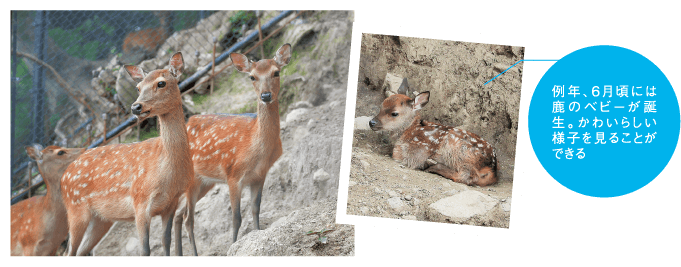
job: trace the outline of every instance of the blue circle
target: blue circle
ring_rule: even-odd
[[[636,191],[651,182],[668,164],[677,145],[681,122],[678,102],[672,86],[660,69],[645,57],[631,50],[614,46],[592,46],[572,52],[555,63],[543,76],[533,94],[529,110],[528,125],[532,146],[541,164],[554,179],[567,188],[578,193],[595,197],[616,197]]]

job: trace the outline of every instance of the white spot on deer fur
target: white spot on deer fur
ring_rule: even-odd
[[[83,189],[84,188],[89,184],[86,183],[84,183],[80,185]]]
[[[233,153],[231,154],[235,154],[236,148],[237,147],[233,147],[230,151]]]
[[[74,196],[79,195],[79,191],[77,190],[72,191],[74,192]]]
[[[474,138],[471,138],[471,142],[475,143],[476,142],[478,141]]]
[[[414,141],[418,142],[419,141],[417,137],[414,137]]]
[[[478,143],[478,147],[481,147],[479,148],[483,147],[483,144],[482,143]]]

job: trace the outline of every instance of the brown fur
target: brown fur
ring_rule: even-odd
[[[153,54],[160,45],[163,44],[170,34],[169,27],[170,14],[169,11],[157,12],[161,26],[157,28],[151,28],[129,33],[125,38],[122,46],[124,54],[129,54],[136,51],[142,52],[149,55]]]
[[[380,113],[372,121],[372,129],[391,131],[397,138],[393,151],[393,158],[414,169],[422,169],[428,172],[436,173],[460,183],[483,186],[494,184],[497,180],[497,162],[494,148],[486,141],[474,133],[453,127],[438,124],[421,120],[418,110],[428,103],[429,92],[425,92],[418,95],[415,99],[399,94],[393,95],[384,100]],[[435,162],[435,164],[429,163],[429,159]]]
[[[249,186],[251,191],[252,211],[254,219],[255,228],[259,230],[259,215],[260,197],[267,172],[274,163],[282,154],[282,145],[280,137],[280,123],[278,97],[280,86],[280,77],[274,77],[274,73],[279,71],[289,62],[291,49],[289,44],[285,44],[278,50],[274,59],[264,59],[257,62],[251,62],[243,55],[234,53],[230,56],[236,68],[242,72],[249,73],[253,78],[253,85],[258,97],[257,115],[255,119],[243,116],[207,115],[194,116],[189,119],[187,130],[192,151],[195,173],[204,180],[199,195],[203,196],[213,187],[215,182],[226,182],[229,187],[233,218],[233,241],[236,241],[241,222],[240,207],[241,191],[245,186]],[[182,220],[182,216],[177,216],[175,222],[176,245],[181,243],[180,227]],[[271,101],[267,103],[261,101],[260,96],[264,93],[271,93]]]
[[[62,179],[62,191],[65,195],[64,199],[68,213],[70,239],[69,244],[69,255],[83,255],[92,249],[110,228],[114,221],[135,221],[138,232],[143,255],[149,255],[149,226],[152,216],[162,215],[165,236],[163,242],[165,253],[169,255],[170,237],[170,229],[178,200],[182,194],[190,200],[189,217],[193,224],[193,210],[197,186],[194,174],[177,79],[181,74],[183,63],[181,54],[177,53],[170,59],[171,69],[157,70],[146,75],[139,67],[125,66],[133,78],[139,82],[140,96],[132,106],[142,105],[139,117],[158,116],[161,136],[138,143],[109,145],[88,150],[68,168]],[[161,81],[166,83],[165,87],[158,87]],[[193,243],[193,235],[189,235]]]
[[[45,183],[47,192],[45,196],[35,196],[11,206],[11,255],[16,256],[20,255],[27,256],[44,256],[49,255],[54,256],[61,243],[68,237],[67,213],[62,200],[60,182],[61,177],[69,164],[86,150],[77,148],[69,149],[56,146],[49,146],[41,151],[41,147],[37,145],[33,147],[26,147],[28,155],[37,162],[38,168]]]

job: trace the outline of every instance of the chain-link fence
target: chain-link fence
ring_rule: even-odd
[[[31,194],[31,190],[39,187],[41,180],[37,168],[32,167],[24,147],[36,143],[44,146],[55,145],[66,147],[90,147],[109,142],[119,142],[111,139],[138,122],[129,113],[129,106],[138,96],[130,79],[121,69],[122,64],[141,64],[147,71],[165,66],[170,55],[177,51],[183,52],[187,74],[180,86],[181,90],[193,89],[201,77],[209,73],[213,60],[218,64],[227,58],[229,52],[247,44],[251,45],[273,30],[276,22],[294,13],[270,11],[266,12],[246,11],[12,11],[11,32],[12,51],[11,62],[11,171],[12,202]]]

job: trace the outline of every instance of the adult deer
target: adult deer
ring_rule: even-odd
[[[260,230],[259,221],[259,212],[263,186],[268,171],[273,164],[282,154],[282,145],[280,137],[280,123],[278,98],[280,87],[280,71],[291,60],[291,44],[284,44],[277,50],[273,59],[264,59],[253,63],[244,55],[236,53],[230,54],[230,58],[237,70],[248,74],[259,99],[256,117],[221,115],[204,115],[194,116],[189,119],[187,129],[196,175],[203,181],[200,192],[199,198],[203,196],[213,187],[215,182],[228,183],[233,220],[233,242],[236,241],[241,223],[240,202],[242,189],[246,186],[250,187],[254,223],[255,229]],[[175,219],[176,248],[181,252],[181,238],[182,210]]]
[[[140,94],[136,102],[132,104],[132,113],[139,118],[157,116],[160,123],[160,136],[140,143],[110,145],[89,150],[71,164],[62,178],[62,190],[68,214],[69,230],[69,255],[83,255],[92,249],[106,233],[115,221],[135,221],[143,255],[150,255],[149,238],[150,221],[153,216],[161,215],[163,222],[163,243],[165,255],[169,255],[170,249],[172,222],[179,198],[183,195],[188,200],[187,209],[188,232],[194,251],[194,255],[197,255],[193,234],[193,219],[198,183],[195,179],[187,135],[178,82],[184,66],[182,55],[178,52],[171,57],[169,69],[155,70],[149,73],[136,66],[125,66],[126,70],[134,80],[138,82],[137,88]]]
[[[392,157],[396,160],[405,164],[411,169],[424,169],[428,172],[439,174],[456,182],[472,185],[486,186],[495,183],[497,179],[497,162],[494,148],[486,141],[474,133],[456,128],[422,120],[418,111],[429,102],[430,92],[423,92],[412,99],[405,95],[399,94],[392,95],[383,101],[380,113],[369,122],[371,129],[375,131],[383,130],[390,131],[399,138],[395,144]]]
[[[68,165],[83,153],[86,149],[75,148],[69,149],[56,146],[49,146],[44,149],[38,144],[25,147],[29,157],[37,162],[38,169],[45,183],[47,194],[43,196],[35,196],[11,206],[11,255],[40,256],[54,255],[61,244],[68,236],[67,214],[62,199],[60,180]]]

